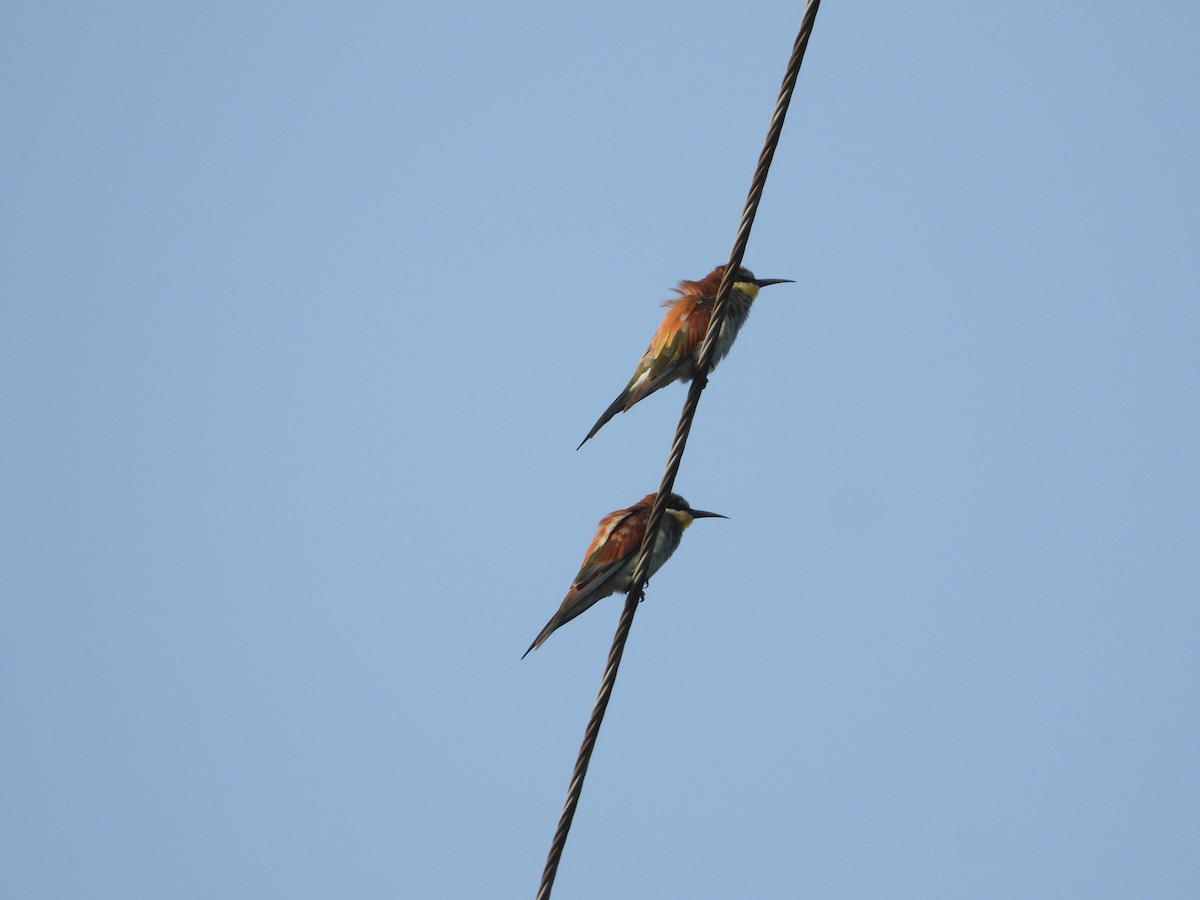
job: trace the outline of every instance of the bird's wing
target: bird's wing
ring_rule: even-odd
[[[604,518],[592,543],[586,552],[584,562],[573,583],[571,594],[588,593],[614,574],[640,546],[644,534],[645,518],[644,511],[635,508],[614,512]]]
[[[667,302],[669,309],[644,356],[629,388],[626,409],[677,378],[681,366],[691,362],[691,356],[704,338],[711,316],[711,309],[688,295]]]
[[[650,351],[655,359],[666,357],[683,358],[691,354],[701,342],[707,329],[712,310],[710,305],[687,295],[665,301],[668,311],[650,346]]]
[[[632,507],[611,513],[602,520],[596,535],[586,553],[584,563],[559,609],[531,644],[525,655],[541,645],[555,630],[579,615],[619,588],[612,582],[639,547],[644,533],[646,515],[656,495],[650,494]]]
[[[597,602],[615,591],[611,581],[628,562],[627,554],[617,554],[606,547],[602,547],[589,555],[556,614],[557,627],[581,614]],[[637,543],[631,543],[631,548],[627,552],[635,554],[640,542],[640,536]],[[624,532],[619,532],[617,543],[624,543]]]

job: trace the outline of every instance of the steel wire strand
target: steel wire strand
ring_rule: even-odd
[[[695,374],[690,385],[662,481],[649,518],[625,604],[616,631],[596,701],[588,723],[569,787],[565,804],[549,853],[536,900],[549,900],[561,857],[581,794],[584,781],[602,722],[611,696],[636,609],[644,595],[651,551],[664,515],[667,499],[673,488],[701,394],[706,386],[718,335],[726,314],[728,299],[736,273],[742,262],[757,211],[821,0],[809,0],[806,7],[752,182],[742,217],[716,299],[713,313],[700,352]]]

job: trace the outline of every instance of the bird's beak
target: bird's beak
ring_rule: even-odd
[[[783,283],[795,283],[795,281],[791,279],[755,279],[754,283],[760,288],[766,286]]]
[[[693,510],[689,512],[693,519],[714,517],[719,518],[728,518],[728,517],[718,513],[700,510]]]

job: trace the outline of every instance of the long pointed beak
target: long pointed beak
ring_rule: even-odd
[[[693,510],[690,511],[690,515],[695,519],[712,517],[721,518],[729,518],[726,516],[718,513],[700,510]]]
[[[795,281],[791,279],[755,279],[755,283],[759,288],[766,286],[783,283],[795,283]]]

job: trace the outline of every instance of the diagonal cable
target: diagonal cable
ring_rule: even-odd
[[[536,900],[549,900],[563,850],[581,794],[583,783],[613,688],[635,612],[644,595],[651,551],[662,521],[668,496],[673,488],[701,393],[706,386],[718,335],[725,318],[729,295],[737,270],[741,265],[757,210],[821,0],[808,0],[748,196],[742,217],[716,299],[715,306],[700,353],[695,375],[691,383],[660,487],[650,515],[625,605],[618,624],[594,708],[588,723],[569,787],[566,802],[551,846]]]

